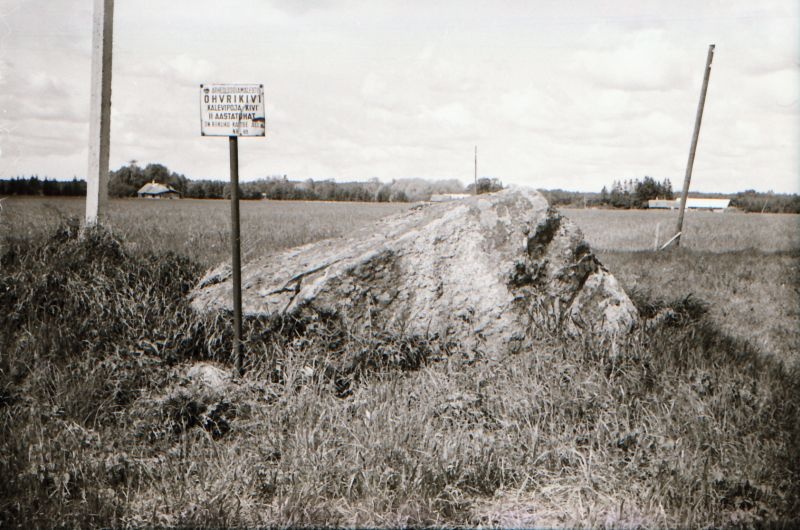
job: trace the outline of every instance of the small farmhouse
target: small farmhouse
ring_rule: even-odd
[[[141,189],[138,190],[137,194],[139,198],[163,199],[176,199],[180,198],[180,193],[176,190],[168,186],[153,181],[144,185]]]

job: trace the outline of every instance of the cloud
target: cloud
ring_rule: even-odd
[[[20,71],[19,67],[14,66],[7,71],[7,80],[3,91],[0,95],[0,107],[4,112],[4,118],[10,122],[17,123],[24,122],[28,120],[39,120],[49,122],[81,123],[87,119],[86,111],[81,110],[68,86],[52,75],[40,70]]]
[[[449,132],[455,132],[456,130],[474,127],[474,118],[471,112],[461,102],[455,101],[439,106],[431,112],[422,114],[422,119],[430,118],[441,127],[443,127]]]
[[[685,52],[670,41],[664,30],[645,29],[620,36],[607,37],[609,31],[605,30],[590,39],[589,44],[598,40],[604,41],[604,46],[585,48],[574,53],[570,63],[573,73],[588,78],[600,87],[631,91],[665,91],[685,88],[691,77],[690,71],[686,66],[688,62]],[[616,42],[612,47],[611,42]]]
[[[798,190],[798,63],[798,6],[785,2],[705,4],[677,0],[667,9],[656,3],[607,2],[600,4],[506,2],[492,5],[473,1],[407,5],[401,2],[233,0],[224,4],[195,0],[145,1],[116,3],[111,166],[133,159],[163,163],[192,177],[227,176],[227,143],[199,136],[198,84],[202,82],[264,82],[267,96],[267,139],[242,141],[241,162],[243,179],[286,172],[290,177],[393,178],[417,176],[472,178],[474,145],[479,144],[479,173],[522,184],[596,190],[616,179],[649,176],[679,180],[684,172],[707,44],[716,41],[717,47],[695,171],[697,182],[734,190],[753,186],[753,175],[769,174],[758,182],[775,189]],[[13,125],[15,138],[0,137],[3,165],[14,155],[20,171],[66,177],[85,172],[85,155],[68,156],[65,151],[85,152],[89,93],[91,3],[74,0],[21,0],[5,19],[12,36],[0,41],[0,124]]]
[[[293,16],[301,16],[320,11],[330,10],[347,5],[349,3],[353,3],[346,0],[270,0],[271,7]]]
[[[128,81],[143,78],[156,78],[165,84],[176,83],[174,84],[197,86],[203,82],[208,82],[209,77],[213,75],[215,70],[211,62],[203,58],[184,53],[179,55],[158,57],[154,60],[150,60],[131,63],[126,63],[119,65],[117,74]]]

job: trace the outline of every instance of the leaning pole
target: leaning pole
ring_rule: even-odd
[[[93,24],[90,116],[85,226],[96,225],[105,216],[108,199],[108,174],[109,160],[112,60],[113,19],[114,0],[95,0]]]
[[[675,241],[675,246],[679,246],[683,229],[683,223],[688,194],[697,147],[699,135],[708,86],[715,47],[715,44],[710,44],[708,50],[701,92],[696,115],[695,123],[681,196],[679,215],[676,228],[676,234],[673,238]]]

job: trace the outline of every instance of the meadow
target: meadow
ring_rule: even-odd
[[[133,248],[156,252],[173,251],[189,258],[209,268],[230,257],[230,202],[225,200],[186,199],[175,201],[128,199],[112,199],[109,204],[107,223],[111,230]],[[405,203],[366,203],[265,201],[240,201],[240,216],[243,260],[277,249],[301,245],[316,240],[341,235],[385,216],[405,210],[412,205]],[[55,198],[9,197],[2,203],[3,210],[0,214],[0,225],[11,233],[26,237],[50,233],[68,218],[82,218],[84,211],[84,199],[64,197]]]
[[[800,228],[800,215],[691,211],[686,213],[680,249],[654,252],[654,247],[661,247],[674,234],[677,211],[564,209],[563,213],[579,226],[603,263],[621,280],[628,291],[645,292],[657,298],[672,299],[692,296],[707,303],[710,317],[728,334],[749,340],[764,353],[792,362],[800,359]]]
[[[65,218],[82,213],[82,200],[7,197],[0,216],[0,474],[0,527],[201,526],[205,527],[313,525],[353,526],[648,527],[792,527],[800,523],[800,379],[796,362],[798,318],[798,216],[689,213],[682,249],[652,253],[657,225],[663,242],[675,221],[670,212],[562,211],[581,227],[602,261],[630,291],[643,314],[671,306],[676,319],[612,343],[596,337],[567,338],[550,329],[530,330],[537,340],[536,350],[495,360],[391,328],[360,335],[333,318],[311,333],[302,324],[251,318],[244,322],[248,372],[240,378],[231,373],[230,315],[202,317],[191,312],[185,295],[205,269],[229,256],[227,201],[111,201],[108,229],[80,234]],[[242,228],[245,257],[342,234],[411,204],[243,202]],[[190,376],[200,361],[218,380],[213,386]]]
[[[785,252],[800,249],[800,215],[744,213],[735,211],[717,212],[688,210],[685,214],[680,246],[686,250],[720,253],[740,251]],[[600,251],[648,251],[663,245],[675,234],[678,211],[665,210],[563,209],[562,212],[579,226],[594,249]]]
[[[693,296],[708,303],[710,315],[727,333],[753,341],[763,352],[789,360],[800,354],[800,286],[800,216],[789,214],[724,213],[687,211],[680,250],[653,252],[673,235],[677,216],[676,211],[646,210],[561,209],[562,213],[577,224],[599,257],[628,289],[666,300]],[[157,252],[174,251],[207,268],[230,259],[230,204],[223,200],[201,200],[159,201],[117,198],[109,203],[108,225],[130,248]],[[241,208],[242,260],[246,261],[271,251],[305,244],[315,240],[343,235],[378,219],[410,208],[413,204],[281,201],[242,201]],[[10,233],[28,237],[49,233],[70,217],[81,217],[84,206],[82,198],[51,198],[9,197],[4,202],[0,225]]]

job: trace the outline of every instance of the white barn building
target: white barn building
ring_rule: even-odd
[[[698,198],[690,198],[687,199],[686,208],[691,209],[718,210],[724,210],[728,208],[730,204],[730,199]],[[661,209],[675,209],[680,208],[681,198],[673,200],[665,200],[657,199],[648,201],[648,208]]]

